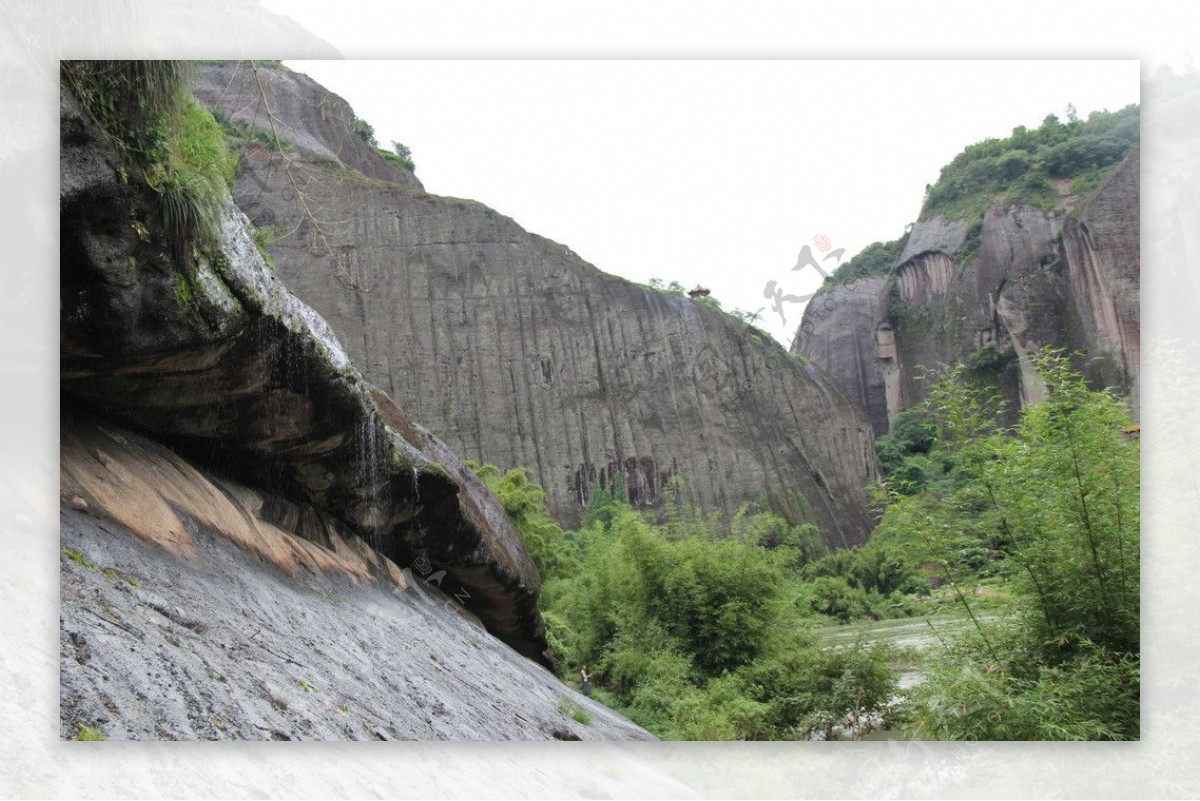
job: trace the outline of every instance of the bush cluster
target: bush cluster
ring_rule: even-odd
[[[670,483],[664,519],[655,522],[628,505],[622,487],[593,488],[581,529],[565,533],[550,521],[543,491],[520,469],[505,472],[487,465],[475,469],[496,492],[543,573],[542,605],[551,652],[564,678],[571,681],[583,665],[589,666],[598,697],[613,703],[639,724],[664,737],[680,739],[800,739],[827,733],[849,716],[867,716],[881,711],[895,691],[886,648],[822,649],[807,631],[819,615],[803,598],[808,583],[799,576],[803,565],[826,550],[812,524],[792,525],[774,513],[744,505],[727,523],[718,515],[703,515],[682,503],[679,480]]]
[[[1115,112],[1095,111],[1085,120],[1075,119],[1072,111],[1066,124],[1053,114],[1047,116],[1040,127],[1031,130],[1022,125],[1014,129],[1011,136],[1003,139],[991,139],[969,146],[942,170],[938,182],[928,188],[920,218],[924,220],[939,212],[950,218],[979,219],[1001,194],[1008,203],[1021,201],[1043,208],[1052,208],[1059,194],[1050,183],[1051,179],[1071,179],[1078,188],[1095,186],[1101,173],[1118,163],[1139,142],[1140,108],[1135,104]]]
[[[114,144],[132,174],[154,194],[160,221],[173,256],[185,269],[193,265],[194,249],[213,253],[220,243],[220,220],[232,186],[236,157],[226,146],[224,130],[211,114],[199,105],[186,89],[187,63],[170,61],[64,61],[61,65],[61,78],[80,102],[86,112]]]
[[[1013,598],[1012,613],[999,623],[976,626],[972,635],[949,648],[905,708],[910,727],[918,736],[945,739],[1136,739],[1139,732],[1139,444],[1123,433],[1130,423],[1124,402],[1108,391],[1092,391],[1062,351],[1044,350],[1031,358],[1047,387],[1048,399],[1024,408],[1016,428],[1001,429],[981,390],[974,388],[965,367],[952,369],[935,387],[927,407],[939,430],[937,449],[949,452],[954,468],[947,487],[906,495],[895,493],[876,537],[905,539],[956,588],[1002,564]],[[970,613],[967,596],[959,591],[959,600]]]

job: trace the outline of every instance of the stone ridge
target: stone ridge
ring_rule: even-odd
[[[385,158],[354,133],[351,123],[355,116],[349,104],[339,96],[322,88],[306,75],[286,69],[279,65],[237,61],[207,63],[197,70],[190,88],[199,101],[210,108],[222,110],[225,117],[286,139],[299,149],[356,170],[369,177],[418,188],[423,186],[417,177],[398,163]],[[253,160],[267,158],[268,149],[260,145],[249,149],[246,156]]]
[[[889,416],[923,401],[937,366],[966,361],[993,353],[1001,358],[984,369],[1008,401],[1010,420],[1021,406],[1040,399],[1044,390],[1029,361],[1029,352],[1050,344],[1082,353],[1079,366],[1096,387],[1113,387],[1125,394],[1138,414],[1139,336],[1139,152],[1135,149],[1089,198],[1066,196],[1054,212],[1021,205],[991,207],[981,221],[977,253],[960,262],[967,222],[937,216],[913,228],[907,247],[888,277],[825,290],[810,302],[792,347],[828,370],[870,414],[877,433],[885,431]]]
[[[622,477],[632,503],[645,509],[661,509],[666,485],[676,475],[685,481],[685,498],[703,510],[733,513],[740,504],[763,498],[794,521],[813,520],[834,547],[864,542],[872,526],[865,489],[876,475],[871,427],[825,372],[751,336],[747,329],[717,311],[603,273],[560,244],[526,232],[510,219],[476,202],[427,194],[415,187],[375,180],[302,149],[263,161],[244,159],[237,180],[236,201],[251,219],[265,219],[294,233],[270,247],[280,278],[327,319],[366,376],[458,453],[503,467],[527,466],[548,492],[552,511],[565,524],[577,522],[592,487]],[[302,99],[303,107],[321,106],[319,94]]]
[[[286,289],[256,250],[245,216],[229,202],[223,220],[220,253],[199,256],[192,270],[176,265],[162,241],[155,209],[140,182],[120,179],[117,159],[65,91],[62,98],[61,267],[61,385],[64,415],[82,407],[183,450],[199,462],[270,494],[296,499],[342,521],[392,561],[405,566],[422,557],[448,574],[441,588],[469,605],[493,633],[525,656],[546,662],[544,627],[536,606],[541,578],[498,501],[455,455],[378,394],[351,363],[325,320]]]

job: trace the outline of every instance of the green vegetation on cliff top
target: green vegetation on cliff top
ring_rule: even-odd
[[[1050,113],[1039,128],[1031,130],[1019,125],[1008,138],[984,140],[968,147],[943,168],[937,183],[928,187],[919,220],[926,221],[936,214],[978,223],[990,207],[997,203],[1024,203],[1046,210],[1053,209],[1064,193],[1082,196],[1096,189],[1111,170],[1138,144],[1140,133],[1140,106],[1132,104],[1116,112],[1097,111],[1080,121],[1069,106],[1066,124]],[[896,241],[872,243],[842,265],[826,280],[826,287],[849,283],[862,276],[889,274],[907,243],[907,234]],[[959,257],[969,257],[972,252],[970,240]],[[979,228],[972,226],[977,242]]]
[[[1077,118],[1072,107],[1068,107],[1068,120],[1065,124],[1052,114],[1047,116],[1040,127],[1031,130],[1019,125],[1008,138],[985,140],[968,147],[943,168],[936,184],[928,187],[920,218],[925,221],[938,212],[951,219],[978,219],[996,202],[1022,202],[1048,210],[1053,208],[1061,194],[1052,181],[1069,180],[1071,185],[1062,189],[1077,195],[1095,188],[1108,170],[1122,160],[1139,141],[1140,125],[1140,107],[1132,104],[1116,112],[1095,111],[1085,121]]]
[[[825,281],[825,287],[850,283],[861,277],[889,274],[902,253],[908,239],[908,233],[900,238],[889,242],[877,242],[870,244],[848,261],[838,267]]]

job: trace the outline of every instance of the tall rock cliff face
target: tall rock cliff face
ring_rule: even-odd
[[[871,427],[827,374],[774,346],[756,343],[733,321],[714,310],[606,275],[561,245],[522,230],[513,221],[475,202],[427,194],[407,176],[379,176],[354,167],[365,157],[343,146],[347,115],[331,129],[312,109],[334,116],[351,114],[337,97],[277,67],[259,71],[274,77],[263,82],[243,66],[218,65],[204,70],[193,87],[198,97],[217,111],[261,128],[282,123],[296,147],[284,152],[247,151],[237,182],[236,201],[253,222],[290,232],[270,248],[278,273],[289,287],[327,319],[365,375],[457,452],[505,467],[527,465],[548,492],[553,513],[565,523],[577,520],[592,486],[622,478],[634,505],[652,509],[663,504],[665,486],[674,475],[686,481],[686,498],[704,510],[732,510],[763,495],[794,520],[813,519],[831,544],[842,546],[864,541],[871,527],[864,493],[875,472]]]
[[[1063,240],[1068,272],[1072,339],[1094,359],[1090,374],[1094,381],[1119,386],[1129,397],[1136,411],[1140,403],[1140,233],[1138,211],[1140,207],[1140,153],[1135,151],[1114,173],[1103,189],[1078,216],[1068,217],[1063,226]]]
[[[422,563],[445,574],[441,587],[463,601],[495,635],[526,656],[544,662],[544,628],[536,606],[540,577],[498,501],[446,446],[410,420],[387,396],[363,380],[322,318],[291,294],[268,268],[253,243],[245,217],[228,203],[217,253],[201,254],[188,269],[171,256],[147,191],[123,176],[120,160],[64,90],[61,111],[61,384],[64,431],[77,415],[135,429],[260,492],[266,500],[255,504],[265,522],[325,547],[334,541],[363,540],[394,564]],[[240,539],[242,513],[204,515],[182,512],[184,498],[204,491],[174,488],[163,500],[124,506],[108,502],[139,491],[135,473],[105,447],[82,447],[87,458],[63,458],[64,470],[81,504],[135,529],[144,515],[184,540],[189,521],[205,520],[231,538]]]
[[[887,283],[887,278],[880,276],[865,276],[853,282],[838,285],[824,291],[810,302],[792,345],[793,352],[803,354],[827,371],[866,412],[876,436],[886,432],[888,424],[888,407],[884,374],[880,363],[881,353],[888,353],[891,343],[880,338],[876,323],[886,312],[879,308]]]
[[[792,347],[827,369],[870,414],[877,434],[886,430],[886,420],[900,410],[920,403],[926,397],[933,372],[939,365],[966,362],[979,377],[992,380],[1008,400],[1010,413],[1041,397],[1043,390],[1030,362],[1029,353],[1045,345],[1065,347],[1084,354],[1079,366],[1096,386],[1113,386],[1129,398],[1137,414],[1139,362],[1139,153],[1135,150],[1116,168],[1094,195],[1082,201],[1065,194],[1057,211],[1044,211],[1026,206],[992,207],[974,231],[965,220],[948,220],[940,214],[915,226],[890,276],[866,278],[826,289],[811,301]]]

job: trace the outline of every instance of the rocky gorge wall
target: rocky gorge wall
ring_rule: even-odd
[[[413,570],[403,571],[334,518],[200,469],[166,447],[106,421],[77,413],[64,422],[60,576],[59,733],[63,739],[79,738],[82,725],[110,740],[649,740],[653,737],[615,712],[563,685],[552,673],[490,636],[478,618]]]
[[[278,529],[334,553],[338,542],[361,542],[378,554],[376,574],[395,581],[394,565],[422,564],[445,577],[439,588],[465,605],[491,632],[525,657],[546,663],[544,628],[537,606],[540,576],[498,501],[451,450],[411,420],[396,404],[362,378],[323,319],[286,289],[260,256],[244,216],[227,202],[217,252],[199,254],[190,268],[181,264],[166,245],[150,193],[125,175],[119,157],[65,89],[61,100],[61,296],[60,347],[64,501],[135,531],[160,530],[159,541],[188,554],[188,526],[210,529],[271,560],[289,539],[263,533]],[[250,513],[231,484],[200,481],[199,467],[185,467],[141,447],[129,461],[117,457],[114,445],[78,445],[107,427],[132,430],[176,450],[192,463],[259,493]],[[163,484],[162,474],[182,476],[150,493],[145,486]],[[306,553],[310,568],[315,550],[292,544]],[[245,520],[257,514],[267,528]]]
[[[1010,417],[1023,405],[1041,398],[1043,390],[1027,355],[1045,345],[1063,347],[1082,353],[1079,366],[1095,386],[1111,386],[1129,398],[1136,417],[1139,403],[1139,152],[1134,150],[1089,198],[1077,198],[1064,190],[1057,210],[1045,211],[1024,205],[990,207],[974,231],[966,220],[949,220],[940,214],[916,224],[889,276],[873,276],[823,289],[810,303],[792,346],[828,370],[869,413],[877,434],[886,431],[887,420],[898,411],[921,403],[937,366],[966,362],[977,376],[994,383],[1008,400]]]
[[[620,476],[634,506],[661,509],[666,485],[676,475],[685,481],[685,499],[706,511],[733,512],[740,504],[763,497],[794,521],[813,520],[832,546],[864,542],[871,528],[865,488],[876,474],[871,426],[824,371],[748,334],[746,328],[715,310],[607,275],[562,245],[523,230],[511,220],[476,202],[428,194],[405,175],[398,180],[359,169],[365,143],[344,140],[345,117],[331,128],[331,118],[351,113],[342,100],[277,66],[260,70],[230,64],[205,66],[193,85],[198,98],[224,116],[291,133],[292,149],[246,151],[237,175],[236,200],[253,223],[287,232],[270,250],[279,277],[327,320],[365,376],[458,453],[503,467],[526,466],[547,491],[554,516],[567,524],[577,521],[593,485],[611,487]]]

